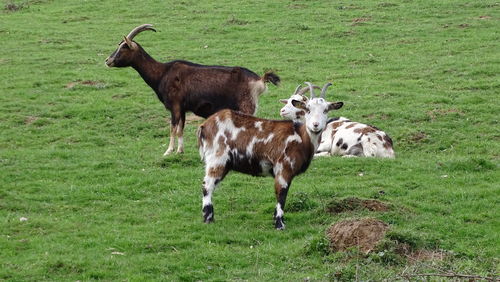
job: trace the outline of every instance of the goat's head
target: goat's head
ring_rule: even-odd
[[[156,30],[152,28],[152,24],[144,24],[135,28],[118,44],[118,48],[106,59],[105,64],[109,67],[125,67],[130,66],[131,63],[141,47],[137,43],[133,41],[133,38],[142,31],[151,30],[156,32]]]
[[[286,105],[281,108],[280,112],[280,116],[284,118],[289,120],[300,121],[304,121],[305,112],[303,109],[297,108],[291,104],[293,100],[301,101],[307,104],[308,97],[304,95],[310,88],[307,86],[301,89],[301,85],[298,85],[294,92],[289,99],[280,99],[279,101]],[[321,88],[313,84],[313,88],[319,89]]]
[[[328,118],[327,113],[332,110],[340,109],[343,105],[343,102],[327,102],[324,98],[327,89],[332,83],[327,83],[323,86],[320,97],[316,97],[314,94],[313,86],[310,82],[305,82],[309,87],[311,97],[312,98],[305,102],[296,100],[291,101],[292,105],[297,108],[305,111],[305,124],[308,130],[312,133],[316,134],[321,133],[324,129],[326,125]]]

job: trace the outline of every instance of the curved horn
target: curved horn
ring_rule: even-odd
[[[309,87],[305,87],[301,89],[297,92],[299,93],[294,93],[300,95],[304,95],[305,92],[309,90]],[[315,89],[319,89],[321,88],[315,85],[313,85],[313,88]]]
[[[153,28],[153,25],[149,24],[143,24],[133,29],[126,37],[130,40],[131,40],[138,34],[143,31],[150,30],[151,30],[155,32],[157,31]]]
[[[309,82],[305,82],[305,85],[306,83],[309,87],[310,92],[311,96],[311,99],[316,98],[313,90],[313,85]]]
[[[327,83],[323,86],[323,87],[321,91],[321,93],[320,97],[324,99],[325,97],[326,91],[328,87],[332,85],[333,84],[329,82]]]
[[[299,84],[296,88],[293,95],[297,94],[298,93],[300,88],[301,88],[301,84]]]

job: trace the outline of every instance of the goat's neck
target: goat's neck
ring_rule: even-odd
[[[165,66],[164,64],[159,62],[154,59],[148,54],[143,50],[141,50],[140,54],[138,54],[137,58],[131,65],[141,76],[146,83],[156,92],[158,91],[159,84],[164,74]]]
[[[315,133],[309,130],[305,124],[305,121],[303,125],[305,128],[305,130],[307,134],[309,137],[310,141],[314,148],[314,152],[316,152],[317,148],[318,148],[321,137],[323,131],[321,131],[317,133]]]

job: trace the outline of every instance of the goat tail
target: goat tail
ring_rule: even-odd
[[[273,72],[271,71],[269,71],[265,73],[261,79],[265,82],[270,82],[275,85],[278,85],[280,82],[281,81],[279,76]]]
[[[198,129],[196,135],[197,133],[198,145],[199,153],[202,161],[203,159],[204,161],[204,142],[205,136],[203,130],[204,130],[204,126],[202,125],[200,125]]]

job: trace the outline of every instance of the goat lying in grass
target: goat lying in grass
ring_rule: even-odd
[[[256,176],[272,176],[275,180],[275,193],[277,202],[274,215],[276,229],[285,229],[283,211],[289,187],[293,178],[307,169],[316,151],[321,134],[326,125],[328,111],[341,108],[343,103],[330,103],[321,98],[315,98],[312,87],[310,87],[311,99],[305,102],[293,100],[293,105],[305,111],[303,124],[291,121],[277,121],[258,118],[238,112],[227,110],[220,111],[208,118],[198,129],[198,143],[201,157],[205,163],[205,175],[203,183],[203,216],[205,224],[214,221],[214,210],[211,198],[214,190],[227,174],[232,170]],[[330,84],[324,86],[324,92]]]
[[[172,153],[174,149],[174,137],[177,136],[178,140],[177,154],[184,152],[183,135],[186,112],[190,111],[197,115],[205,118],[222,109],[230,109],[252,115],[256,112],[259,96],[267,89],[266,82],[270,82],[277,85],[281,79],[275,74],[270,71],[261,77],[248,69],[241,67],[213,66],[202,65],[180,60],[164,63],[156,62],[133,38],[141,32],[148,30],[155,31],[150,24],[145,24],[135,28],[120,42],[118,47],[106,60],[106,65],[110,67],[126,67],[130,66],[136,70],[144,80],[155,92],[167,110],[171,112],[171,118],[170,139],[168,147],[164,155]]]
[[[315,156],[327,156],[331,155],[369,157],[394,158],[393,141],[385,132],[373,126],[361,123],[351,121],[344,117],[334,118],[329,120],[321,136],[321,140]],[[293,101],[299,101],[306,103],[308,98],[302,94],[308,89],[306,88],[301,89],[297,88],[294,94],[288,99],[279,100],[286,105],[280,110],[280,114],[283,118],[293,120],[299,122],[304,120],[305,112],[303,109],[295,107]],[[312,87],[319,88],[317,86]]]

